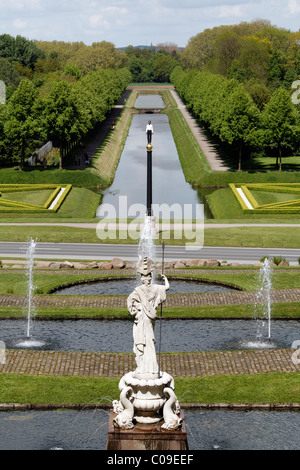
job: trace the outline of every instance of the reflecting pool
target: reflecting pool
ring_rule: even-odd
[[[143,218],[145,214],[147,174],[146,125],[150,118],[154,128],[152,157],[153,205],[153,211],[156,212],[155,205],[157,205],[158,211],[157,215],[161,218],[184,218],[185,212],[187,220],[187,209],[184,208],[184,204],[188,204],[195,209],[196,204],[203,204],[200,193],[186,182],[179,159],[169,124],[168,116],[164,114],[137,114],[133,116],[129,132],[112,185],[103,193],[102,209],[100,205],[95,216],[100,217],[108,217],[104,212],[103,204],[111,204],[115,209],[117,218],[133,218]],[[163,204],[171,206],[177,210],[174,216]],[[204,218],[211,217],[209,209],[205,208]],[[119,197],[126,196],[126,202]],[[193,216],[197,215],[194,211]]]

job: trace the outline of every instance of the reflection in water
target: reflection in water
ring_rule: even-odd
[[[164,114],[152,114],[151,119],[154,129],[152,158],[153,204],[161,205],[166,203],[169,207],[175,204],[180,204],[181,208],[182,218],[184,217],[184,204],[190,204],[194,209],[196,204],[202,204],[203,200],[199,192],[186,182],[181,166],[169,124],[168,116]],[[132,123],[113,183],[104,193],[102,204],[112,204],[116,210],[116,216],[119,217],[120,196],[127,196],[127,209],[135,204],[146,205],[146,184],[147,164],[146,135],[145,130],[150,115],[144,114],[133,115]],[[128,214],[130,218],[143,217],[145,212],[140,213],[135,210],[133,214]],[[100,213],[98,207],[97,217],[102,217],[106,215]],[[206,209],[205,217],[211,217],[210,212]]]

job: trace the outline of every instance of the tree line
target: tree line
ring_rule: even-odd
[[[300,31],[296,32],[274,26],[268,21],[259,19],[251,22],[244,22],[234,25],[219,26],[211,29],[207,29],[191,38],[180,56],[180,65],[185,69],[193,69],[201,71],[208,71],[222,75],[228,78],[234,78],[245,86],[251,95],[253,87],[256,93],[260,92],[262,101],[268,101],[271,92],[281,86],[288,89],[293,81],[298,79],[300,74]]]
[[[200,122],[206,128],[223,143],[228,145],[235,149],[238,170],[242,170],[242,158],[244,150],[263,149],[276,153],[276,163],[281,171],[283,149],[289,149],[294,152],[299,152],[300,132],[300,113],[299,106],[294,104],[291,98],[291,92],[282,87],[277,88],[273,93],[263,109],[259,108],[243,84],[233,78],[227,78],[219,74],[215,74],[209,71],[185,70],[178,65],[172,72],[171,77],[175,87],[187,106]]]
[[[101,69],[113,69],[128,68],[132,76],[133,82],[170,82],[170,74],[178,63],[180,52],[179,48],[176,44],[164,43],[148,47],[137,47],[129,46],[119,50],[110,42],[104,41],[96,42],[89,46],[81,42],[68,43],[61,41],[33,41],[19,36],[15,38],[7,34],[1,34],[0,39],[0,79],[7,84],[7,98],[9,98],[16,89],[23,78],[32,80],[39,84],[52,80],[54,76],[59,77],[71,71],[76,78],[80,78],[93,71]]]
[[[23,168],[26,158],[32,155],[34,149],[45,140],[52,140],[55,145],[60,148],[60,166],[62,168],[64,151],[71,143],[79,140],[98,124],[103,121],[114,104],[120,97],[131,80],[130,72],[125,68],[115,70],[99,70],[88,73],[83,77],[77,78],[71,74],[59,78],[55,77],[47,83],[47,88],[40,87],[27,78],[23,78],[5,106],[0,104],[0,158],[4,163],[18,161]]]

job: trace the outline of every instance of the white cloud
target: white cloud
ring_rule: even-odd
[[[148,44],[156,44],[160,42],[174,42],[181,46],[185,46],[191,37],[206,29],[223,24],[233,24],[243,21],[251,21],[257,18],[269,19],[272,24],[295,31],[299,30],[300,20],[300,0],[288,0],[284,2],[280,0],[84,0],[0,0],[0,34],[5,33],[13,35],[22,34],[28,38],[37,39],[71,41],[82,41],[88,44],[103,40],[111,41],[117,46]]]
[[[103,28],[108,29],[110,25],[108,21],[106,21],[102,15],[98,14],[99,15],[92,15],[88,17],[88,22],[89,26],[93,29]]]
[[[300,1],[298,0],[289,0],[288,5],[288,11],[290,15],[299,15],[300,13]]]
[[[26,28],[28,24],[28,22],[18,18],[17,18],[13,21],[13,25],[17,30],[21,30]]]
[[[216,12],[216,16],[220,18],[242,18],[243,16],[242,5],[225,5],[223,6],[219,6],[215,8]]]

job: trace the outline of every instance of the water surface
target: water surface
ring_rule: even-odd
[[[88,283],[84,283],[60,289],[54,293],[56,294],[67,295],[128,295],[139,285],[141,285],[140,279],[134,278],[132,279],[125,279],[102,281]],[[170,289],[166,292],[169,294],[200,293],[215,292],[213,293],[231,291],[234,289],[228,287],[207,283],[192,281],[176,280],[170,279]]]
[[[128,320],[50,320],[34,320],[32,324],[32,340],[43,341],[42,349],[47,350],[74,351],[121,352],[132,352],[133,342],[132,336],[133,320],[128,313]],[[213,320],[209,319],[189,320],[170,320],[162,319],[162,337],[161,352],[180,352],[249,349],[255,348],[253,343],[256,339],[257,327],[255,320]],[[263,348],[290,348],[293,342],[300,338],[300,320],[277,320],[272,322],[272,336],[271,341],[267,341],[267,333],[261,340]],[[1,338],[8,349],[18,348],[17,344],[26,337],[26,324],[25,320],[0,320]],[[158,319],[155,324],[155,338],[159,338],[160,323]],[[32,347],[29,349],[41,349]]]
[[[248,411],[210,410],[206,411],[196,410],[185,410],[188,444],[190,450],[299,450],[299,412],[293,411]],[[0,412],[0,450],[105,450],[107,438],[109,414],[108,410],[83,410],[76,411],[62,410],[56,411]],[[115,396],[110,399],[118,398],[118,390]],[[101,398],[95,397],[95,402]]]
[[[154,128],[152,158],[152,200],[154,213],[160,218],[175,219],[189,218],[183,204],[191,205],[192,217],[196,217],[195,206],[204,203],[200,195],[185,179],[171,131],[167,114],[152,114],[150,118]],[[133,116],[129,132],[112,185],[103,194],[103,204],[109,204],[113,206],[116,212],[116,217],[125,218],[143,218],[145,214],[147,181],[147,151],[146,126],[150,116],[146,114],[138,114]],[[105,206],[100,206],[97,211],[96,217],[109,217],[103,211]],[[203,217],[211,217],[210,213],[208,209]],[[173,205],[174,213],[168,209]],[[126,196],[125,201],[119,197]],[[165,203],[168,207],[163,206]]]

